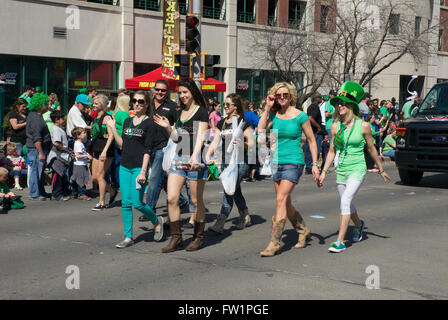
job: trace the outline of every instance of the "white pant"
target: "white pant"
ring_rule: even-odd
[[[337,185],[340,197],[340,203],[341,215],[349,215],[356,212],[356,209],[352,202],[360,187],[363,181],[358,179],[348,178],[345,184],[339,183]]]

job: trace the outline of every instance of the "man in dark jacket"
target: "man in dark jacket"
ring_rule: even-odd
[[[29,182],[30,196],[31,200],[46,200],[46,198],[51,198],[51,195],[45,192],[45,181],[44,172],[46,161],[46,157],[52,146],[51,136],[42,114],[48,110],[49,104],[49,97],[42,93],[37,93],[31,99],[28,108],[30,112],[27,117],[26,133],[27,137],[26,143],[29,161],[30,161],[29,169]]]

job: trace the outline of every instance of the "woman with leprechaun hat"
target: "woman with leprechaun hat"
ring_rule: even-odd
[[[338,239],[330,246],[329,251],[338,253],[343,251],[347,248],[344,243],[344,239],[351,219],[356,226],[353,238],[354,243],[362,240],[362,233],[364,226],[364,221],[359,219],[356,208],[351,202],[358,191],[364,179],[366,172],[366,165],[364,155],[364,145],[367,144],[368,150],[379,169],[378,173],[385,181],[391,180],[383,168],[377,152],[373,143],[370,125],[358,118],[359,110],[359,104],[364,97],[364,90],[357,82],[349,81],[343,84],[337,96],[333,97],[330,102],[335,108],[334,122],[331,128],[331,133],[332,139],[326,161],[321,173],[318,184],[321,188],[325,179],[327,170],[338,154],[336,167],[337,177],[336,181],[341,201],[340,206],[341,210]]]

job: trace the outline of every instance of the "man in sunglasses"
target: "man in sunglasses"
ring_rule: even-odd
[[[157,127],[154,138],[154,146],[150,158],[150,162],[151,174],[148,183],[148,190],[146,202],[156,213],[156,207],[161,190],[166,183],[167,175],[162,167],[163,157],[163,148],[168,144],[169,136],[165,128],[158,126]],[[177,104],[169,98],[169,83],[162,79],[157,80],[153,89],[153,99],[151,103],[151,108],[153,108],[153,114],[165,117],[169,120],[171,125],[174,125],[177,119]],[[180,208],[188,206],[188,201],[181,195],[179,202],[180,202]],[[148,221],[146,216],[143,215],[138,218],[140,222]]]

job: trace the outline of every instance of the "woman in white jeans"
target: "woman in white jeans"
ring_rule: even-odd
[[[335,108],[334,122],[331,128],[331,134],[332,138],[328,155],[323,169],[319,179],[319,184],[321,188],[326,176],[326,172],[334,160],[336,155],[336,151],[339,151],[337,170],[337,186],[340,197],[340,207],[341,211],[338,236],[337,241],[332,244],[328,251],[339,253],[347,249],[344,243],[344,239],[351,219],[354,223],[356,227],[352,241],[357,242],[362,240],[362,233],[364,226],[364,221],[360,220],[355,207],[352,202],[364,179],[366,172],[366,165],[364,155],[364,145],[367,144],[368,150],[379,169],[378,174],[386,181],[391,179],[384,170],[373,143],[370,125],[357,117],[359,113],[359,104],[364,96],[364,89],[356,82],[348,81],[342,85],[339,94],[331,99],[330,102]]]

